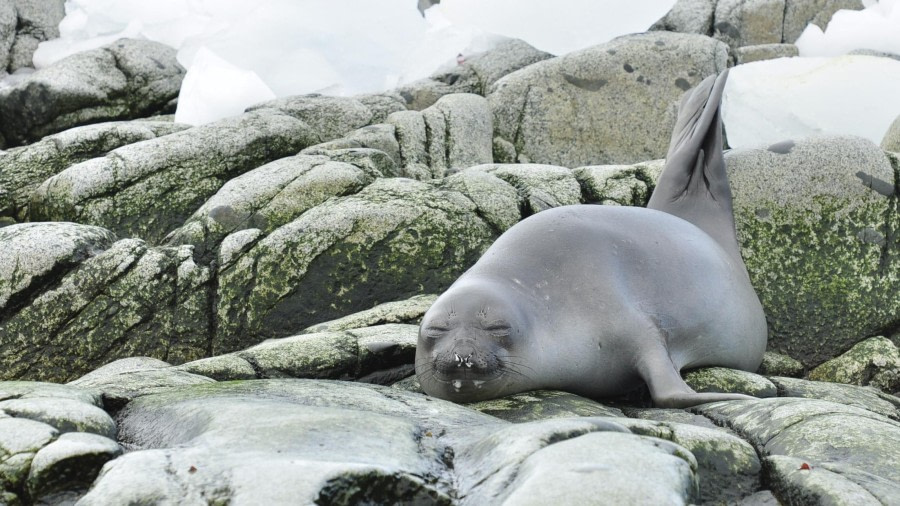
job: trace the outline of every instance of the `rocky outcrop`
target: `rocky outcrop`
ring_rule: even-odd
[[[708,76],[725,70],[727,63],[727,46],[708,37],[664,32],[651,32],[618,38],[608,43],[535,64],[502,78],[492,88],[488,96],[494,115],[494,148],[496,161],[551,164],[569,167],[598,164],[626,164],[661,158],[665,155],[679,100],[682,94]]]
[[[0,156],[0,216],[11,217],[18,221],[27,220],[28,208],[32,194],[41,183],[72,165],[93,158],[102,156],[115,148],[159,137],[183,130],[189,126],[165,121],[135,121],[131,122],[112,122],[73,128],[45,138],[28,146],[9,150],[5,156]]]
[[[138,118],[170,110],[172,101],[177,97],[185,71],[177,62],[175,50],[159,43],[143,40],[122,39],[105,47],[72,55],[36,72],[9,88],[0,90],[0,115],[4,118],[0,130],[8,146],[34,142],[44,136],[77,126],[111,120]]]
[[[59,37],[60,33],[58,27],[65,14],[64,5],[64,0],[11,0],[0,5],[0,71],[5,70],[11,73],[21,68],[33,66],[32,57],[40,42]]]
[[[462,62],[455,66],[439,70],[428,78],[405,85],[397,89],[397,93],[405,100],[409,109],[420,111],[432,105],[443,96],[456,93],[470,93],[484,96],[495,82],[506,75],[530,65],[553,57],[553,55],[536,49],[527,43],[517,39],[508,39],[499,43],[491,50],[470,55],[462,55]]]
[[[258,111],[223,120],[151,140],[115,149],[105,156],[79,163],[48,179],[35,191],[30,208],[31,220],[58,220],[92,224],[108,228],[121,237],[138,237],[156,244],[179,225],[230,179],[273,160],[294,154],[304,147],[316,142],[320,139],[304,122],[280,113]]]
[[[809,379],[857,385],[872,385],[886,392],[900,392],[900,350],[889,339],[882,337],[873,337],[858,343],[845,353],[821,364],[809,373]]]

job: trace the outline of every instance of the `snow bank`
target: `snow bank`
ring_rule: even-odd
[[[870,0],[866,2],[867,8],[861,11],[841,10],[834,14],[825,31],[813,24],[809,24],[796,42],[801,56],[835,56],[845,54],[856,49],[871,49],[900,55],[900,0],[881,0],[877,2]]]
[[[420,15],[413,0],[156,0],[68,0],[60,38],[40,45],[33,59],[37,68],[44,67],[68,55],[101,46],[123,37],[152,39],[179,49],[178,59],[188,70],[179,101],[179,118],[198,124],[234,114],[266,94],[265,87],[278,96],[315,92],[342,95],[382,91],[429,75],[442,66],[454,64],[457,55],[488,50],[505,37],[518,37],[545,51],[560,54],[608,41],[616,36],[644,31],[674,5],[675,0],[447,0]]]
[[[891,124],[900,114],[900,94],[896,91],[900,78],[900,62],[892,59],[867,56],[843,56],[832,58],[784,58],[741,65],[732,68],[723,98],[723,117],[729,145],[733,147],[748,147],[772,144],[787,139],[796,139],[822,134],[847,134],[861,136],[878,144]]]

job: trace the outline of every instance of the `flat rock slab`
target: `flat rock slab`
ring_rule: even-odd
[[[35,141],[44,136],[80,125],[112,120],[145,117],[164,110],[178,94],[185,71],[177,61],[175,50],[162,44],[146,40],[122,39],[102,48],[74,54],[32,74],[14,86],[0,91],[0,114],[4,119],[0,129],[8,145],[18,145]]]
[[[622,417],[626,416],[619,409],[606,406],[598,402],[566,392],[545,390],[528,392],[507,396],[502,398],[478,402],[467,405],[468,407],[510,422],[519,423],[558,418],[564,418],[584,416],[597,417]]]
[[[817,381],[812,381],[794,378],[780,377],[769,377],[770,381],[777,386],[780,397],[797,397],[823,400],[860,408],[900,421],[900,398],[887,394],[876,388]]]
[[[339,331],[392,323],[418,324],[424,314],[431,307],[438,295],[426,294],[418,295],[406,300],[385,303],[377,305],[371,309],[352,314],[338,319],[314,325],[304,330],[302,334],[332,331]]]

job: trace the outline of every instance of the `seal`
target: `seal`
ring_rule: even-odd
[[[753,398],[740,394],[695,392],[681,379],[680,370],[704,366],[719,366],[754,371],[761,362],[767,339],[767,322],[740,255],[722,149],[720,102],[728,71],[708,78],[683,96],[664,169],[647,208],[589,205],[567,206],[540,212],[511,227],[425,312],[419,332],[416,357],[416,375],[426,394],[457,402],[473,402],[536,389],[558,389],[597,399],[623,394],[645,382],[655,405],[662,407],[685,407],[713,401]]]

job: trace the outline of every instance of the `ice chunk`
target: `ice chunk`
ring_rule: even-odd
[[[254,72],[242,69],[228,62],[207,48],[200,48],[195,55],[193,62],[183,81],[175,118],[175,122],[197,125],[206,123],[242,113],[247,106],[276,98],[275,94]]]
[[[893,120],[900,115],[900,93],[896,92],[900,76],[900,61],[887,58],[850,55],[831,58],[787,58],[749,63],[732,68],[723,98],[723,117],[729,145],[733,147],[746,147],[766,145],[789,139],[796,139],[821,134],[847,134],[860,136],[879,143]]]
[[[807,27],[796,42],[801,56],[835,56],[845,54],[856,49],[869,49],[891,53],[900,54],[900,0],[881,0],[877,2],[868,2],[865,10],[841,10],[835,13],[825,30],[813,24]]]

